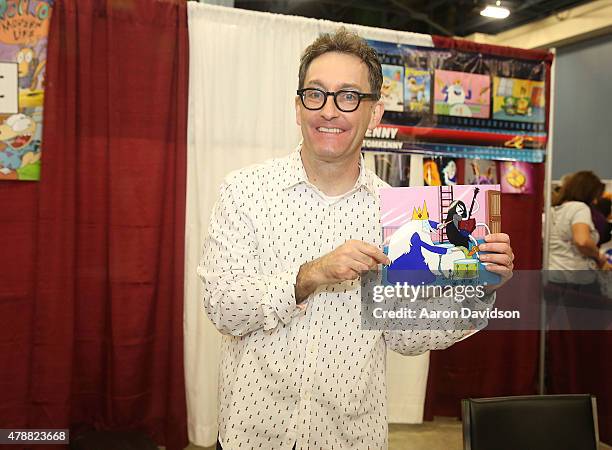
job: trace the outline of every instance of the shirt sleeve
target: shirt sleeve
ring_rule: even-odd
[[[382,333],[386,344],[389,349],[406,356],[416,356],[430,350],[438,350],[447,348],[455,343],[468,337],[487,326],[488,322],[487,318],[473,319],[423,319],[419,318],[412,321],[413,328],[409,329],[410,322],[402,321],[388,323],[388,328]],[[470,304],[456,302],[454,299],[449,299],[445,309],[457,309],[468,306],[473,311],[483,311],[491,308],[495,301],[496,293],[486,295],[480,299],[473,299]],[[444,308],[443,299],[436,299],[439,303],[438,308]]]
[[[594,229],[594,226],[590,209],[586,204],[582,203],[578,203],[575,208],[574,212],[571,216],[571,220],[570,224],[573,225],[578,223],[587,224],[591,230]]]
[[[221,333],[242,336],[261,328],[267,331],[276,328],[280,323],[287,324],[302,311],[296,306],[295,287],[299,264],[272,275],[261,275],[259,268],[258,244],[251,221],[244,211],[244,202],[237,201],[231,183],[225,183],[221,189],[220,197],[213,210],[207,236],[204,243],[202,255],[197,271],[204,285],[204,308],[209,318]]]

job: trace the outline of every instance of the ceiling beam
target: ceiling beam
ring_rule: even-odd
[[[529,23],[495,35],[475,33],[465,38],[480,43],[509,46],[530,49],[558,47],[605,34],[612,34],[612,0],[597,0],[555,14],[541,20]]]
[[[403,4],[400,0],[390,0],[392,4],[406,12],[414,19],[425,23],[429,25],[433,28],[437,30],[441,33],[447,36],[453,36],[454,33],[431,19],[428,15],[421,12],[417,11],[412,8],[408,6]]]
[[[346,8],[357,9],[375,12],[380,12],[397,13],[397,9],[393,9],[385,6],[384,5],[376,6],[377,4],[373,2],[367,2],[356,0],[302,0],[298,2],[291,2],[289,6],[286,9],[286,13],[291,14],[297,14],[298,11],[302,11],[306,8],[315,6],[316,5],[329,5],[333,7],[341,6]]]

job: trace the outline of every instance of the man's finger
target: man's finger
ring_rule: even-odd
[[[354,260],[349,263],[349,267],[351,270],[360,274],[367,271],[372,270],[370,266],[359,261]]]
[[[500,265],[509,268],[514,265],[511,256],[507,254],[501,253],[494,253],[492,254],[481,255],[480,259],[482,262]]]
[[[357,249],[351,249],[351,253],[347,255],[350,259],[357,261],[362,264],[368,267],[368,269],[373,269],[377,266],[378,262],[373,258]]]
[[[502,265],[494,264],[486,264],[485,267],[486,270],[500,275],[504,278],[511,278],[513,274],[512,270],[506,266]]]
[[[485,252],[489,252],[501,254],[505,254],[510,255],[511,253],[511,247],[506,243],[485,243],[478,246],[479,250],[481,250]]]
[[[509,244],[510,242],[510,238],[508,234],[504,233],[494,233],[486,235],[485,234],[484,241],[488,243],[498,242],[499,243],[504,243]]]
[[[387,265],[390,264],[390,260],[379,248],[373,245],[360,241],[355,241],[355,246],[358,250],[374,259],[378,263]]]

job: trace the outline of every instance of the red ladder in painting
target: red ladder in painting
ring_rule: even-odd
[[[445,222],[447,214],[454,199],[453,186],[444,186],[440,185],[439,190],[440,222]],[[448,242],[448,237],[447,239],[445,227],[438,231],[440,232],[440,243]]]

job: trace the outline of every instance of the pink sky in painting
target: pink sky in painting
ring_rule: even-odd
[[[383,227],[398,227],[412,219],[413,210],[415,207],[422,208],[424,202],[426,202],[430,220],[440,222],[439,191],[439,187],[433,186],[425,186],[421,187],[384,188],[380,190],[381,200],[381,219]],[[486,196],[485,192],[489,190],[499,190],[499,185],[479,185],[480,191],[477,197],[480,207],[477,212],[472,216],[479,222],[485,221],[486,201]],[[469,209],[472,199],[474,186],[468,185],[456,185],[454,188],[454,200],[460,199],[466,204]]]

